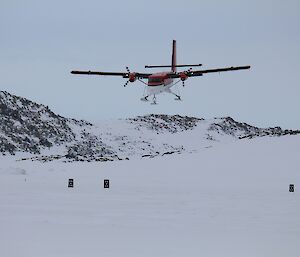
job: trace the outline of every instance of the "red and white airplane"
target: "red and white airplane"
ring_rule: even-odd
[[[190,67],[202,66],[202,64],[182,65],[176,65],[176,42],[177,41],[173,40],[172,55],[172,61],[171,65],[146,65],[145,68],[166,68],[170,67],[172,71],[165,72],[153,73],[149,73],[131,72],[127,66],[126,68],[127,72],[111,72],[89,71],[78,71],[74,70],[70,72],[73,74],[92,75],[98,75],[119,76],[128,79],[124,86],[125,88],[129,82],[139,81],[146,85],[145,96],[140,99],[143,101],[148,101],[149,96],[153,95],[153,100],[152,104],[156,104],[156,95],[164,92],[172,94],[176,96],[175,100],[181,100],[180,95],[174,93],[171,89],[172,87],[181,81],[183,87],[185,80],[190,77],[203,76],[203,74],[230,71],[250,69],[250,66],[227,67],[223,68],[212,69],[202,70],[193,70],[190,68],[188,70],[184,71],[177,72],[177,67]],[[148,82],[143,81],[143,79],[148,80]]]

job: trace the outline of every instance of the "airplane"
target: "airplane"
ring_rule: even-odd
[[[171,68],[171,71],[165,72],[149,73],[131,72],[127,66],[126,68],[127,72],[114,72],[88,71],[79,71],[75,70],[71,71],[72,74],[89,75],[119,76],[128,79],[124,85],[125,88],[129,82],[141,81],[146,86],[145,95],[140,99],[143,101],[148,101],[148,97],[153,95],[153,100],[152,104],[157,104],[156,95],[164,92],[169,93],[175,96],[175,100],[181,100],[181,96],[170,89],[181,81],[184,88],[185,82],[189,77],[203,76],[203,74],[212,73],[216,73],[228,71],[232,71],[250,69],[250,66],[245,66],[229,67],[212,69],[200,70],[192,70],[192,67],[198,67],[203,65],[201,64],[184,64],[178,65],[176,61],[176,40],[173,40],[172,49],[172,60],[171,65],[146,65],[145,68]],[[181,68],[184,67],[189,67],[189,69],[184,71],[177,71],[177,68]],[[149,80],[146,82],[142,80]]]

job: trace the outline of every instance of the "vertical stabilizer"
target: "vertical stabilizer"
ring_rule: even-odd
[[[172,68],[171,68],[173,72],[176,72],[177,68],[176,70],[176,62],[177,64],[176,59],[176,40],[173,40],[172,53]]]

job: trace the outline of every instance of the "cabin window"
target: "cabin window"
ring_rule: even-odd
[[[162,82],[161,78],[151,77],[150,76],[148,82],[151,83],[161,83]]]

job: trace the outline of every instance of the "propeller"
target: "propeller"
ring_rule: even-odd
[[[188,73],[192,71],[192,68],[190,68],[186,71],[183,72],[185,73],[183,74],[188,75]],[[184,78],[183,80],[182,78],[182,85],[184,88],[185,84],[185,80],[188,78]]]
[[[126,65],[126,69],[128,73],[128,77],[129,77],[130,71],[128,67]],[[128,84],[129,82],[129,78],[124,85],[125,88]]]

